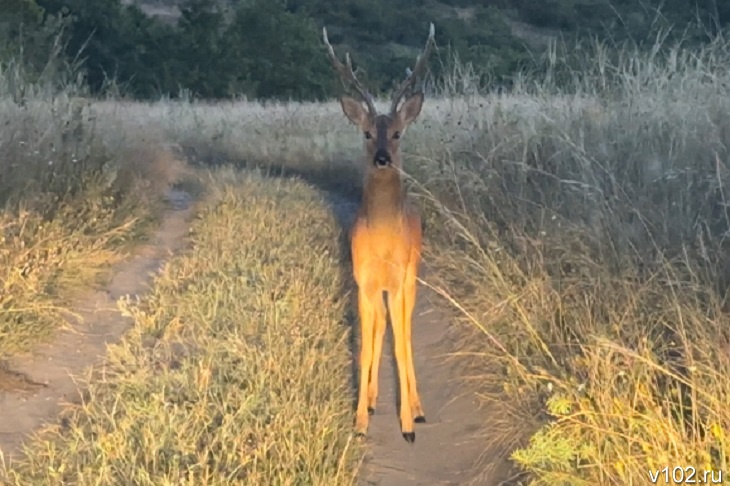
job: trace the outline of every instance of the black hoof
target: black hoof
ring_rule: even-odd
[[[355,432],[354,436],[357,438],[365,438],[366,434],[362,432]]]
[[[371,407],[368,407],[368,414],[372,416],[375,412],[375,409]]]
[[[409,443],[413,444],[415,441],[415,432],[409,432],[405,433],[402,433],[403,436],[405,440]]]
[[[414,423],[426,423],[426,419],[425,416],[417,416],[414,421],[416,422]]]

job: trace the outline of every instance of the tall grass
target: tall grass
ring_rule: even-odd
[[[0,358],[28,348],[51,332],[68,312],[69,298],[98,280],[111,265],[121,259],[126,245],[141,235],[159,207],[159,197],[166,186],[176,178],[177,164],[171,154],[160,149],[159,139],[141,140],[129,130],[123,131],[91,114],[90,103],[77,96],[85,93],[80,80],[60,85],[41,80],[34,82],[27,81],[20,65],[10,63],[0,66]]]
[[[427,264],[432,271],[428,283],[440,291],[465,333],[460,349],[466,377],[477,383],[481,397],[504,404],[517,430],[513,459],[538,484],[648,484],[648,469],[679,465],[724,469],[728,460],[725,435],[730,425],[729,401],[730,341],[725,295],[728,280],[726,188],[730,121],[729,47],[720,41],[696,50],[667,45],[647,53],[630,49],[610,50],[599,44],[585,47],[576,59],[553,57],[548,76],[523,78],[509,94],[429,98],[419,121],[403,139],[407,168],[429,223]],[[357,186],[360,135],[343,121],[338,104],[164,103],[149,104],[96,104],[95,113],[158,128],[202,161],[228,160],[277,167],[337,182],[347,189]]]
[[[523,92],[485,100],[489,115],[474,110],[466,114],[465,124],[471,137],[445,149],[441,162],[412,158],[411,167],[419,166],[417,177],[433,216],[430,263],[438,276],[432,283],[471,328],[459,351],[470,356],[470,372],[482,380],[485,398],[513,404],[514,420],[533,424],[534,436],[513,453],[514,460],[531,474],[532,484],[651,484],[648,471],[690,465],[701,471],[726,470],[730,456],[725,436],[730,426],[730,413],[725,405],[730,397],[730,330],[726,304],[728,215],[726,209],[730,134],[729,45],[719,42],[693,52],[676,45],[646,53],[634,51],[611,52],[599,43],[590,47],[577,70],[557,59],[548,79],[523,85]],[[559,76],[571,76],[559,91],[553,81]],[[437,176],[439,164],[448,176]]]

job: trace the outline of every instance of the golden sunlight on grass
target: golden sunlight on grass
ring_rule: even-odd
[[[26,460],[3,471],[11,484],[94,484],[203,485],[240,483],[253,484],[350,484],[360,455],[350,438],[351,410],[348,339],[338,246],[339,227],[318,192],[300,181],[267,179],[254,175],[239,175],[227,170],[210,175],[209,195],[191,230],[192,250],[169,261],[156,279],[152,293],[140,303],[126,302],[123,310],[134,317],[135,327],[120,344],[110,348],[107,365],[89,382],[84,403],[67,409],[59,426],[51,427],[30,443]]]

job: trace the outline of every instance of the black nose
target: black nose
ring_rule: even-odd
[[[374,162],[377,167],[384,167],[388,166],[391,162],[390,156],[385,150],[379,150],[375,153]]]

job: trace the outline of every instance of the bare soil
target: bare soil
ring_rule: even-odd
[[[0,454],[8,461],[20,455],[24,439],[45,424],[55,422],[64,402],[78,402],[81,393],[73,377],[83,374],[86,369],[101,362],[108,344],[117,342],[131,325],[130,319],[121,316],[116,304],[120,297],[140,295],[146,292],[153,274],[159,269],[164,259],[181,247],[188,232],[192,201],[187,193],[172,189],[166,194],[169,205],[163,217],[163,221],[148,243],[140,247],[133,258],[122,263],[115,270],[114,277],[105,289],[91,292],[79,299],[74,308],[79,317],[57,332],[53,339],[36,347],[32,352],[13,357],[0,366]]]

